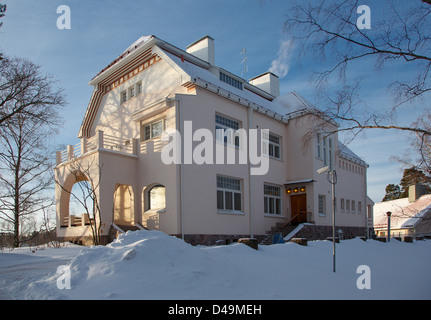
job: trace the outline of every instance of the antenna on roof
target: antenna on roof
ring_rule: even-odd
[[[244,54],[244,58],[241,63],[244,63],[244,72],[243,70],[244,76],[244,78],[247,82],[247,76],[246,76],[248,68],[247,65],[247,58],[246,49],[244,49],[246,48],[242,49],[240,53],[241,55]]]

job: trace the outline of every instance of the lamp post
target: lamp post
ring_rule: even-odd
[[[318,174],[327,173],[329,182],[331,183],[332,187],[332,231],[333,253],[333,272],[336,272],[336,263],[335,242],[336,244],[335,237],[335,185],[337,182],[337,178],[336,171],[327,166],[317,170]]]
[[[387,226],[388,224],[387,237],[387,242],[390,242],[390,228],[391,216],[392,212],[388,211],[389,212],[386,212],[388,219]]]

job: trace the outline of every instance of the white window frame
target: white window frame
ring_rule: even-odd
[[[141,137],[142,135],[142,141],[147,141],[161,136],[166,130],[166,119],[158,119],[158,120],[142,124],[141,128],[142,132]],[[156,124],[160,123],[161,121],[162,123],[162,131],[160,134],[156,135],[154,135],[153,128]],[[147,128],[149,128],[149,137],[147,137]]]
[[[239,214],[243,214],[242,207],[243,209],[242,183],[241,179],[221,175],[217,175],[216,182],[216,188],[217,192],[216,201],[217,211],[218,213]],[[219,202],[220,199],[222,203]]]
[[[267,141],[268,139],[268,150],[264,150],[264,154],[265,153],[271,158],[281,160],[281,137],[277,135],[270,133],[269,134]],[[276,150],[278,150],[278,156],[276,156]],[[278,143],[277,141],[278,139]]]
[[[232,147],[240,148],[240,135],[236,134],[237,130],[241,128],[241,124],[240,121],[218,114],[215,114],[215,123],[216,141]],[[220,131],[223,130],[223,133]]]
[[[326,216],[326,196],[324,195],[319,194],[318,197],[318,214],[321,216]]]
[[[328,166],[332,169],[333,169],[335,156],[334,155],[334,139],[332,136],[328,136],[324,138],[320,137],[323,135],[321,133],[317,133],[317,138],[316,157],[324,162],[324,166]]]
[[[135,87],[134,85],[128,88],[128,99],[130,99],[136,96],[135,93]]]
[[[121,90],[120,97],[120,102],[121,104],[126,102],[128,100],[127,97],[127,90],[123,90],[122,92]]]
[[[141,94],[142,92],[142,81],[140,81],[136,83],[135,86],[135,96],[137,96]]]
[[[279,186],[265,183],[264,186],[264,214],[267,216],[281,216],[282,210],[282,198],[281,196],[282,192],[282,188]],[[271,205],[272,202],[272,207]]]

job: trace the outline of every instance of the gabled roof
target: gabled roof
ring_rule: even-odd
[[[391,228],[398,229],[415,227],[418,223],[422,221],[425,216],[431,214],[431,195],[424,195],[414,202],[409,202],[409,198],[405,198],[389,201],[387,201],[375,204],[374,209],[374,228],[387,228],[387,223],[388,219],[386,214],[389,210],[392,213],[391,218]]]
[[[342,158],[358,164],[364,166],[368,167],[368,165],[362,158],[355,154],[352,150],[342,143],[343,142],[338,141],[338,144],[339,156]]]
[[[291,119],[302,115],[311,110],[319,110],[295,91],[283,96],[276,97],[221,68],[211,64],[154,36],[154,35],[141,37],[130,46],[117,58],[95,76],[90,82],[95,88],[81,126],[79,136],[89,136],[90,130],[92,126],[104,93],[104,87],[116,76],[127,71],[129,67],[139,61],[152,55],[157,54],[181,74],[183,85],[189,82],[214,92],[239,103],[252,108],[257,111],[284,123],[286,123]],[[218,76],[219,70],[238,80],[243,84],[243,91],[220,80]]]

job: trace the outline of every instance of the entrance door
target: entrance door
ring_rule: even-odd
[[[291,196],[291,214],[292,224],[297,224],[305,222],[307,222],[307,207],[306,194],[303,194],[299,195],[295,195]]]

